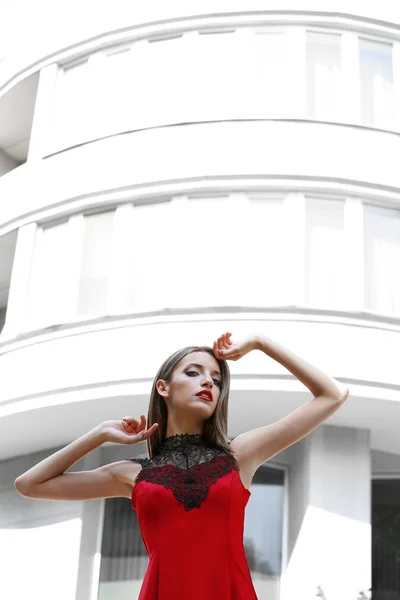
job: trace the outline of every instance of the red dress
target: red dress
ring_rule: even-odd
[[[257,600],[244,549],[243,538],[245,508],[251,493],[242,483],[237,462],[233,455],[220,448],[212,447],[198,434],[179,434],[165,438],[154,459],[130,459],[142,463],[142,469],[136,478],[132,494],[132,507],[136,510],[142,538],[149,556],[149,561],[138,600]]]

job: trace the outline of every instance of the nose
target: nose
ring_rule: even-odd
[[[203,384],[207,385],[208,387],[212,388],[214,384],[213,380],[211,376],[205,377]]]

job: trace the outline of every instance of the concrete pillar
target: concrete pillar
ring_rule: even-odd
[[[289,476],[289,534],[287,567],[282,577],[282,600],[311,600],[322,596],[317,595],[319,585],[327,600],[357,600],[360,590],[368,590],[371,586],[371,513],[370,430],[331,426],[320,426],[317,430],[292,447]]]

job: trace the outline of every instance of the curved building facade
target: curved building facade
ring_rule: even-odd
[[[9,595],[23,563],[33,598],[86,599],[136,599],[148,560],[130,501],[122,498],[79,502],[46,502],[19,497],[12,483],[21,473],[103,421],[147,412],[151,383],[160,364],[174,349],[193,344],[209,344],[227,329],[237,338],[254,330],[278,340],[350,388],[347,403],[322,426],[263,465],[255,474],[246,511],[245,549],[259,599],[400,600],[400,433],[400,168],[400,14],[396,2],[284,2],[156,3],[139,8],[117,3],[119,10],[83,3],[62,16],[52,7],[45,7],[55,26],[37,31],[43,15],[36,16],[35,26],[0,50],[0,413],[0,519],[4,536],[0,593]],[[228,436],[276,421],[311,398],[310,393],[294,376],[261,352],[229,365],[232,373]],[[91,469],[145,450],[106,444],[81,459],[71,470]],[[8,14],[9,29],[18,22],[17,9]]]

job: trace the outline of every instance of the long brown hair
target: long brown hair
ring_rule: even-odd
[[[166,434],[168,413],[166,404],[164,399],[158,392],[156,384],[159,379],[169,382],[172,378],[175,369],[178,363],[186,356],[194,352],[206,352],[212,355],[217,361],[221,371],[221,375],[222,379],[219,400],[212,416],[206,420],[203,431],[203,436],[205,441],[222,448],[230,452],[230,441],[227,435],[228,409],[228,404],[230,385],[230,371],[226,360],[217,359],[212,348],[208,346],[189,346],[175,352],[166,359],[159,369],[154,379],[151,392],[147,420],[147,428],[149,429],[154,423],[158,423],[158,427],[151,437],[146,440],[149,457],[153,459],[159,446],[163,443]]]

